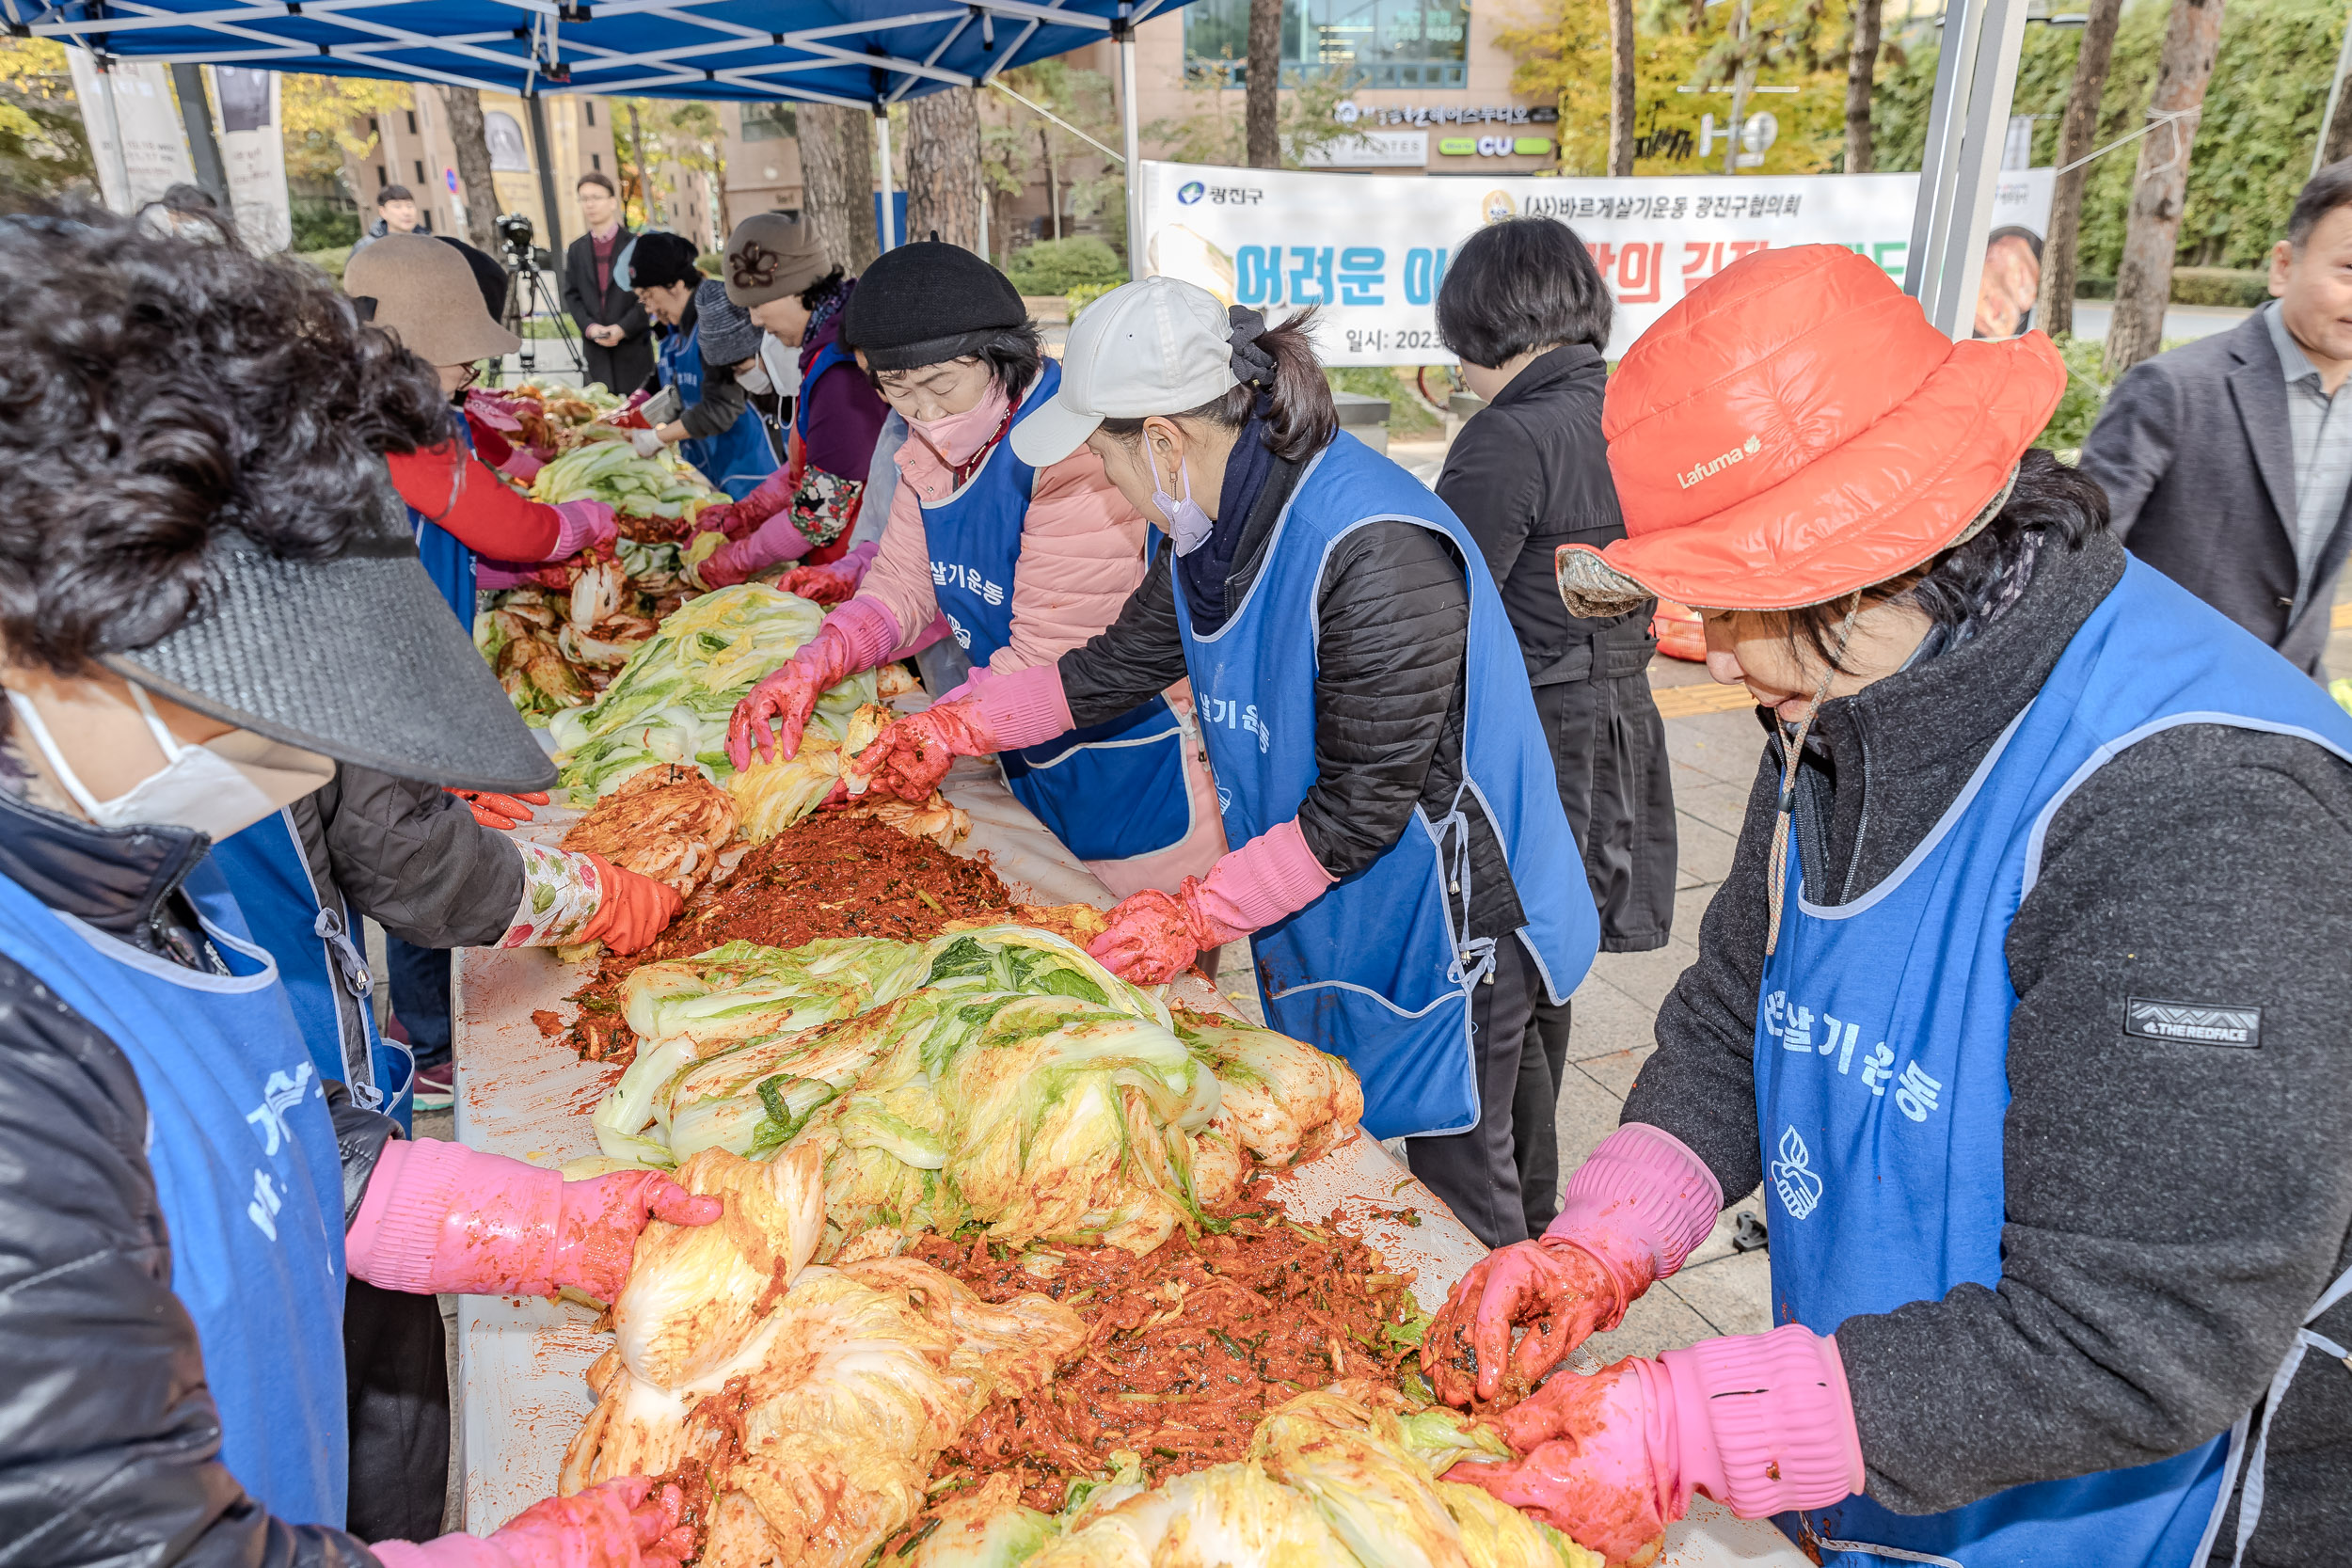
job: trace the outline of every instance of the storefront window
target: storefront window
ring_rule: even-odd
[[[1282,33],[1282,70],[1286,83],[1309,74],[1339,74],[1353,87],[1460,87],[1466,85],[1466,54],[1469,8],[1465,0],[1285,0]],[[1200,0],[1184,9],[1187,68],[1196,78],[1217,74],[1237,85],[1242,81],[1248,24],[1249,0]]]

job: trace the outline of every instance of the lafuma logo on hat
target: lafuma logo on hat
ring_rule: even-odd
[[[1760,437],[1750,434],[1743,443],[1678,475],[1679,487],[1687,489],[1724,469],[1757,453],[1761,446]]]

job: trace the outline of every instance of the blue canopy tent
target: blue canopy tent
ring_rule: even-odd
[[[787,100],[869,108],[879,117],[888,181],[887,105],[952,86],[984,87],[1006,68],[1063,54],[1107,37],[1119,42],[1125,164],[1137,159],[1133,26],[1182,0],[613,0],[575,4],[545,0],[75,0],[60,4],[0,0],[9,33],[57,39],[103,55],[447,84],[537,97],[562,92],[740,101]],[[1136,213],[1133,180],[1128,213],[1131,240]]]

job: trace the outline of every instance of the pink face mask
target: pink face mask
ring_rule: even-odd
[[[972,410],[930,420],[908,420],[948,466],[961,465],[975,455],[1001,426],[1009,404],[1002,386],[992,380],[982,399]]]

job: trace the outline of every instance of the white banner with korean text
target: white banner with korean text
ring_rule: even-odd
[[[1904,269],[1917,185],[1916,174],[1595,178],[1491,177],[1395,178],[1144,162],[1141,187],[1146,271],[1196,282],[1227,302],[1265,309],[1319,305],[1318,348],[1328,365],[1442,364],[1454,358],[1438,341],[1433,305],[1451,252],[1482,226],[1514,216],[1552,216],[1568,224],[1590,249],[1617,303],[1608,355],[1613,358],[1692,287],[1741,256],[1765,248],[1827,242],[1865,254],[1899,279]],[[1978,336],[2010,337],[2030,326],[2053,177],[2048,168],[2004,173],[1996,198],[1978,314]]]

